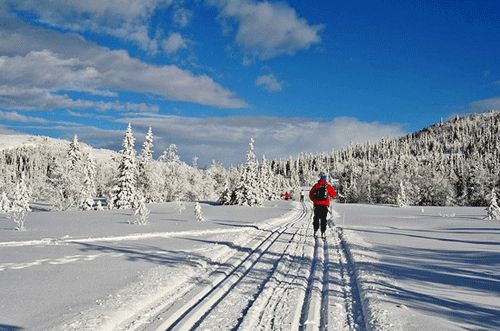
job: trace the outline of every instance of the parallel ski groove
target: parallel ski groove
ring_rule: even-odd
[[[243,315],[238,320],[237,324],[233,328],[233,330],[237,330],[240,326],[249,309],[250,309],[258,297],[262,292],[264,288],[272,278],[275,274],[279,263],[281,263],[289,247],[293,240],[301,229],[302,228],[298,228],[297,230],[288,241],[287,246],[283,251],[281,255],[273,262],[273,267],[271,268],[272,272],[270,272],[264,280],[259,286],[259,290],[254,296],[248,303],[241,313]],[[244,278],[242,277],[240,280]]]
[[[320,254],[323,255],[323,247],[320,247],[319,243],[321,239],[315,239],[314,251],[310,274],[306,290],[306,293],[302,310],[300,322],[300,330],[313,329],[315,327],[306,323],[312,324],[317,323],[319,326],[320,319],[316,310],[318,308],[316,304],[318,293],[314,293],[319,291],[320,299],[321,301],[322,285],[322,275],[321,270],[323,267],[323,256],[320,259]]]
[[[328,252],[329,248],[328,243],[325,239],[324,245],[323,276],[323,284],[321,296],[321,301],[320,330],[328,330],[328,318],[329,296],[329,256]]]
[[[368,330],[365,323],[365,316],[360,295],[360,291],[354,267],[354,262],[347,247],[342,230],[335,226],[332,231],[334,234],[337,245],[336,250],[339,257],[341,279],[343,283],[343,297],[345,305],[347,322],[349,330],[356,331]]]
[[[310,225],[303,222],[294,236],[299,236],[299,239],[290,241],[283,253],[284,257],[272,271],[272,274],[268,275],[270,279],[254,301],[247,314],[243,314],[242,324],[238,325],[238,329],[245,330],[275,330],[279,329],[284,330],[293,329],[294,319],[295,315],[292,302],[296,297],[293,292],[297,291],[297,287],[300,282],[300,277],[303,265],[305,250],[305,245],[308,239],[307,232]]]
[[[231,290],[238,283],[249,273],[252,268],[284,232],[298,222],[302,220],[307,213],[306,209],[304,204],[302,212],[299,216],[279,229],[275,230],[260,242],[260,244],[254,249],[236,266],[232,268],[230,272],[199,299],[193,300],[186,304],[187,308],[183,310],[182,314],[175,319],[172,323],[163,323],[158,329],[163,329],[172,330],[179,326],[186,317],[197,309],[205,309],[205,311],[202,315],[189,329],[196,328],[200,323],[208,314]],[[222,289],[223,285],[228,282],[233,277],[237,277],[229,287],[229,289]],[[206,302],[214,299],[214,295],[218,296],[216,302],[207,306],[209,307],[201,307]],[[242,269],[240,273],[242,275],[237,275],[238,269]],[[245,266],[246,263],[250,263],[250,266]],[[221,291],[223,293],[216,294]]]

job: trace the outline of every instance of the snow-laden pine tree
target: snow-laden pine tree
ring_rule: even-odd
[[[224,185],[219,197],[218,202],[223,205],[231,205],[234,200],[234,194],[233,196],[234,190],[230,189],[229,185],[226,180],[226,182],[225,181]]]
[[[9,212],[11,204],[9,199],[5,192],[2,192],[1,196],[0,197],[0,212]]]
[[[70,165],[69,168],[71,170],[77,167],[80,162],[82,161],[83,157],[83,153],[81,147],[81,146],[78,140],[78,137],[75,133],[73,140],[69,145],[67,156],[68,156],[68,161]]]
[[[96,187],[95,183],[96,171],[96,165],[95,161],[91,156],[88,150],[83,156],[82,160],[83,166],[82,172],[83,189],[81,197],[80,208],[84,210],[92,210],[94,202],[94,198],[96,195]]]
[[[122,145],[123,149],[120,151],[121,157],[120,163],[118,169],[118,173],[115,179],[115,184],[112,190],[110,200],[110,205],[114,208],[122,209],[127,208],[134,208],[137,204],[136,172],[136,154],[134,149],[135,139],[132,132],[131,124],[129,123],[125,133]]]
[[[489,205],[486,210],[487,214],[486,219],[491,220],[500,220],[500,207],[498,206],[496,193],[494,188],[493,188],[490,194],[490,200]]]
[[[159,200],[160,180],[159,175],[157,172],[157,168],[153,160],[153,132],[150,126],[146,135],[138,161],[138,165],[137,186],[142,195],[145,199],[146,202],[154,202]]]
[[[180,157],[179,157],[178,153],[178,149],[176,145],[177,144],[170,144],[169,146],[163,153],[160,157],[159,160],[160,161],[168,163],[177,163],[177,164],[181,163]]]
[[[200,206],[199,202],[196,202],[194,207],[194,211],[195,217],[198,222],[202,222],[206,220],[205,219],[204,216],[202,212],[201,205]]]
[[[246,164],[240,169],[240,179],[234,191],[234,200],[232,204],[253,206],[263,204],[263,199],[261,185],[259,180],[258,171],[258,167],[255,154],[254,153],[254,139],[251,137],[249,144],[249,149],[246,158]]]
[[[14,191],[12,202],[9,212],[8,218],[16,224],[16,230],[21,231],[25,231],[25,212],[31,210],[29,204],[30,198],[30,191],[26,185],[23,174]]]
[[[137,224],[141,225],[145,225],[149,222],[149,218],[150,212],[146,205],[145,200],[144,198],[140,198],[138,207],[135,212],[136,219],[135,219],[134,223]]]
[[[407,207],[408,205],[408,200],[406,194],[405,187],[402,180],[401,182],[400,180],[399,191],[397,195],[396,202],[399,207]]]

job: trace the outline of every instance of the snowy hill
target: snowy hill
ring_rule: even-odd
[[[15,149],[25,147],[42,147],[51,149],[55,152],[67,149],[70,141],[62,139],[58,139],[45,136],[38,136],[18,134],[4,134],[0,133],[0,150]],[[111,150],[94,148],[88,145],[82,144],[87,148],[91,149],[92,156],[98,160],[103,160],[110,159],[117,153]]]
[[[500,189],[500,111],[472,115],[453,119],[446,122],[437,124],[398,139],[384,140],[378,143],[356,145],[343,150],[330,153],[310,154],[303,154],[295,158],[273,161],[273,171],[291,178],[295,176],[304,184],[315,180],[319,171],[329,172],[330,178],[338,180],[340,193],[348,202],[385,203],[396,204],[399,196],[405,196],[405,204],[416,205],[464,205],[481,206],[486,205],[492,188]]]

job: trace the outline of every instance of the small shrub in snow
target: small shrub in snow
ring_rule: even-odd
[[[202,212],[201,205],[197,202],[196,201],[194,209],[195,217],[198,222],[202,222],[206,220],[205,219]]]
[[[26,230],[25,225],[25,211],[23,210],[11,210],[8,215],[7,218],[11,221],[13,221],[16,225],[15,230],[20,231],[24,231]]]
[[[495,189],[492,189],[490,196],[490,200],[489,205],[486,209],[487,213],[486,219],[491,220],[500,220],[500,207],[498,206],[496,194]]]
[[[135,214],[136,218],[134,222],[135,224],[144,225],[149,223],[149,218],[150,212],[148,208],[146,206],[145,200],[146,199],[142,198],[139,201],[139,205],[135,212]]]
[[[101,200],[98,200],[96,206],[96,210],[100,211],[104,210],[104,207],[102,205]]]
[[[186,208],[185,203],[181,201],[176,201],[176,207],[179,214],[181,214]]]

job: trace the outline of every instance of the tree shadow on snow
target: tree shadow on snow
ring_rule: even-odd
[[[0,331],[12,331],[23,330],[24,328],[16,326],[3,324],[0,324]]]
[[[428,240],[432,240],[448,242],[460,243],[467,244],[490,245],[500,245],[500,242],[496,241],[485,241],[463,240],[450,238],[434,237],[405,233],[384,231],[378,230],[371,230],[361,229],[349,228],[350,231],[361,232],[380,234],[391,235],[401,236]],[[404,231],[411,232],[412,230],[403,229],[398,231]]]
[[[200,254],[191,251],[173,250],[166,250],[155,246],[137,245],[121,245],[123,246],[83,243],[80,242],[77,244],[83,247],[79,249],[84,252],[95,251],[106,253],[111,253],[122,254],[129,261],[143,261],[161,265],[175,266],[180,264],[195,267],[202,267],[207,263],[214,264],[210,259]]]

